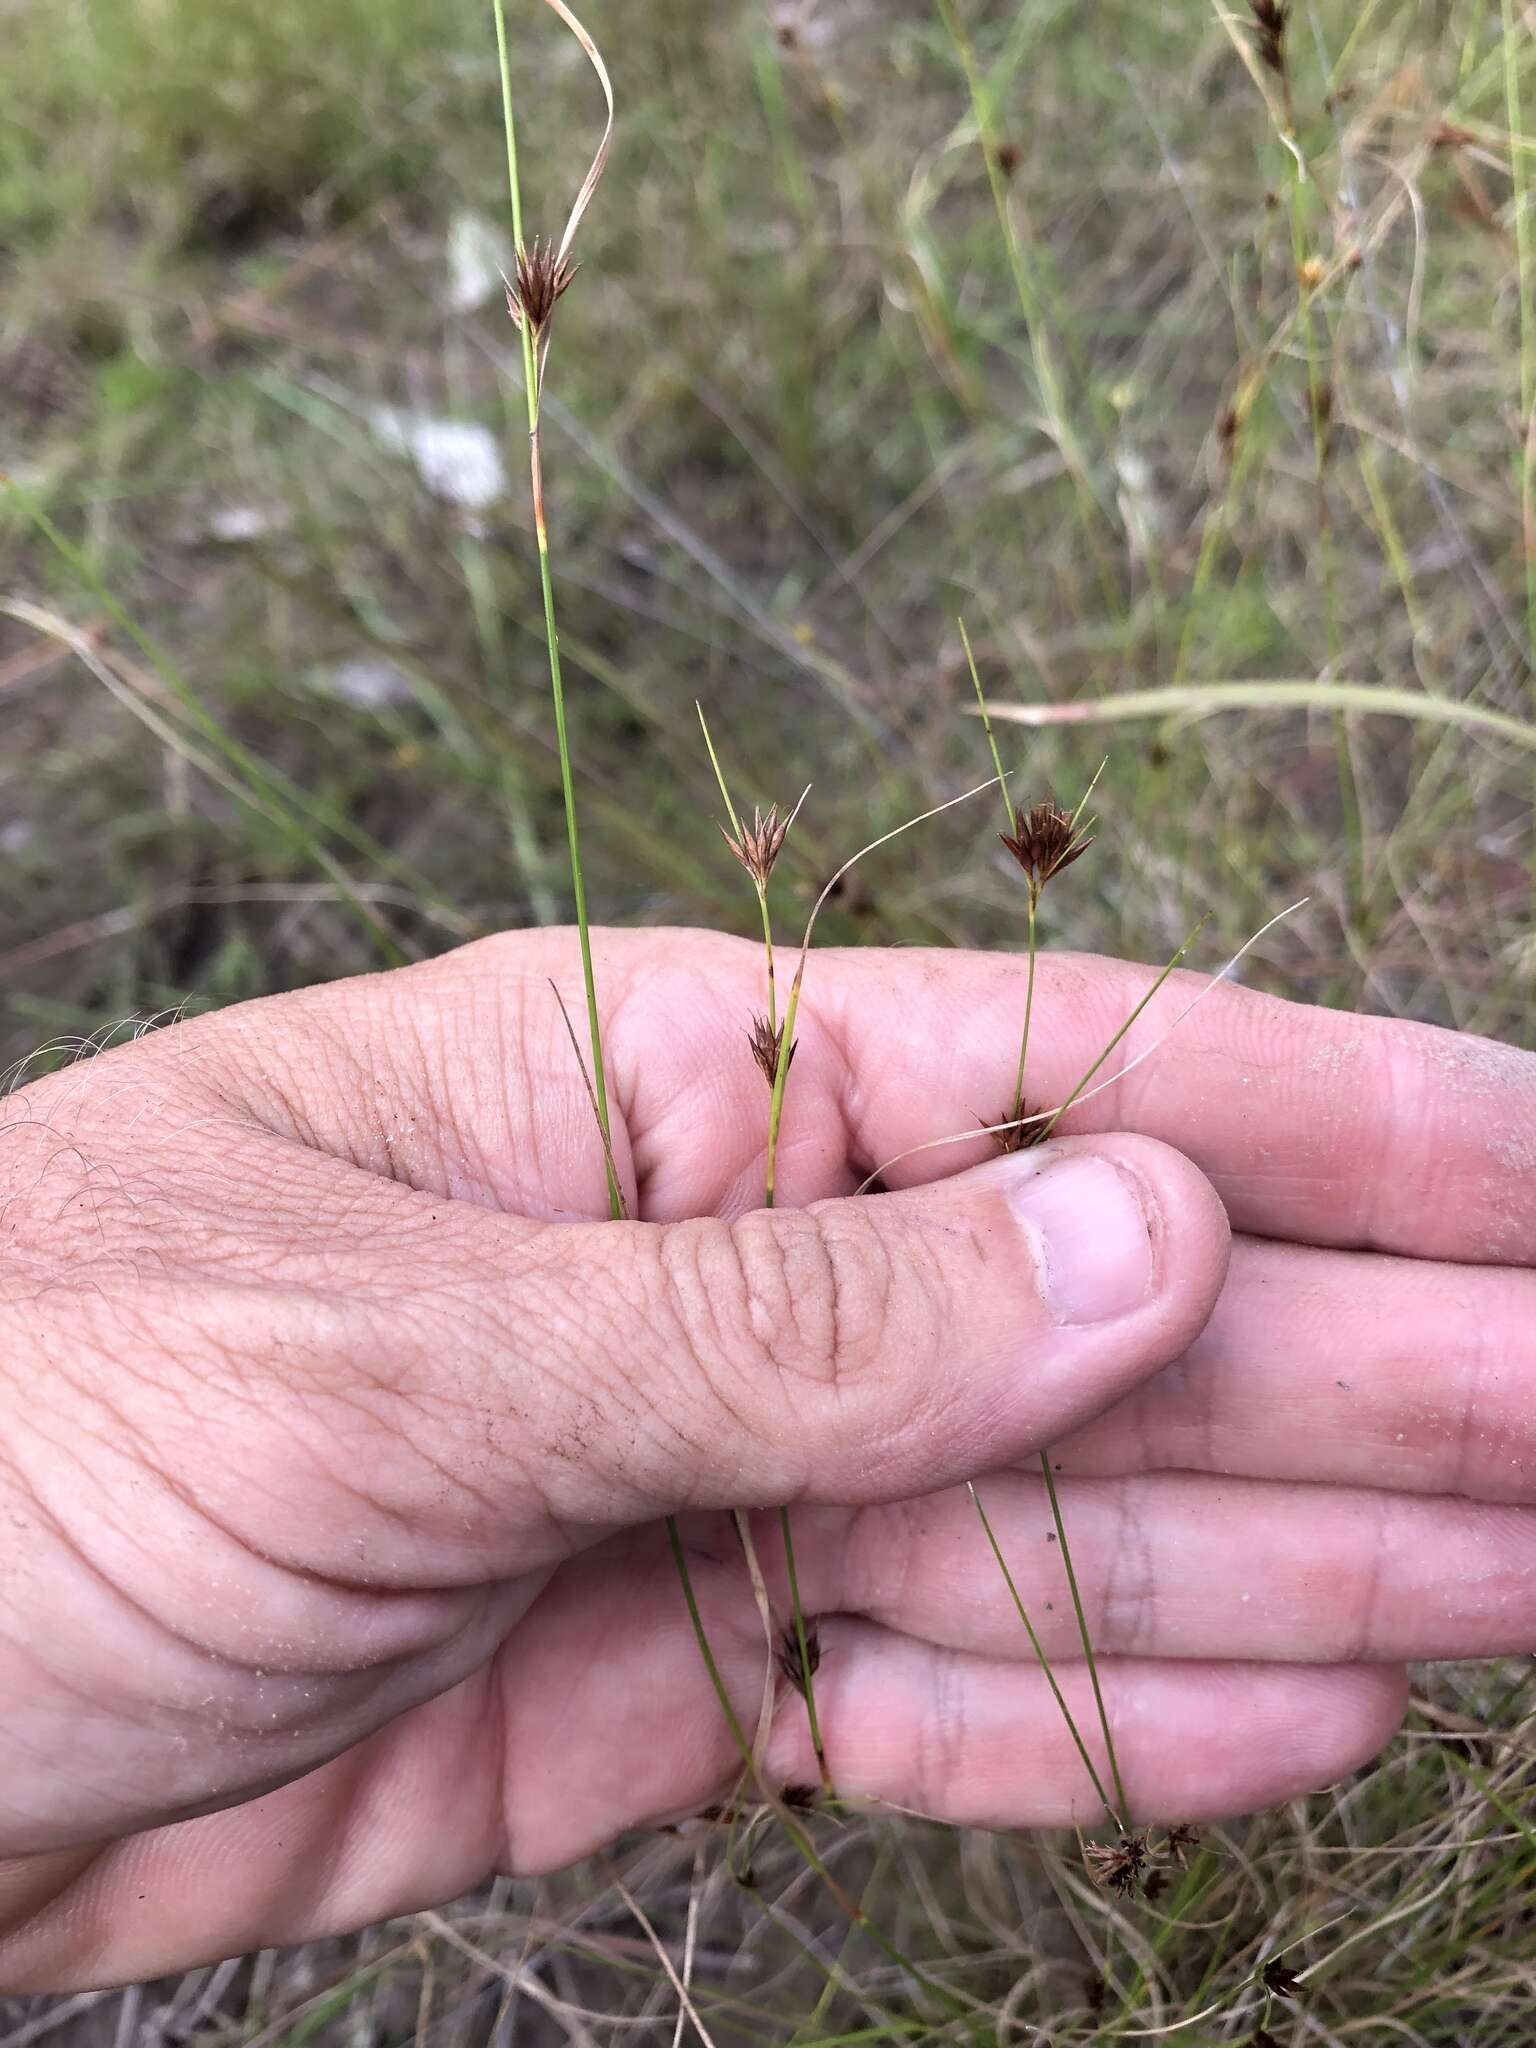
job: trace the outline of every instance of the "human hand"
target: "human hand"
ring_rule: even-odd
[[[881,1198],[846,1199],[885,1160],[991,1113],[1012,1072],[1023,967],[997,956],[831,951],[811,960],[779,1165],[782,1209],[759,1213],[765,1094],[745,1041],[761,962],[756,948],[703,933],[598,935],[617,1162],[641,1224],[602,1224],[605,1175],[584,1087],[547,976],[574,995],[569,932],[494,939],[427,966],[240,1008],[162,1033],[14,1095],[0,1124],[0,1572],[0,1981],[23,1988],[112,1981],[340,1929],[456,1894],[494,1868],[536,1871],[718,1795],[738,1765],[695,1647],[658,1518],[679,1510],[711,1641],[743,1718],[753,1723],[767,1653],[729,1522],[714,1510],[795,1502],[803,1599],[825,1621],[816,1696],[838,1791],[986,1824],[1094,1822],[1097,1808],[961,1486],[973,1474],[1086,1735],[1084,1676],[1031,1450],[1051,1441],[1134,1817],[1191,1821],[1262,1805],[1342,1774],[1381,1745],[1402,1710],[1401,1658],[1526,1648],[1536,1616],[1534,1435],[1536,1060],[1485,1043],[1216,992],[1157,1056],[1070,1119],[1079,1136],[1003,1161],[982,1140],[905,1159]],[[1059,1100],[1146,987],[1146,971],[1068,959],[1043,962],[1032,1073],[1042,1099]],[[814,1778],[802,1706],[781,1700],[764,1768],[775,1783]],[[1225,1291],[1226,1225],[1210,1187],[1169,1141],[1208,1172],[1240,1233]]]

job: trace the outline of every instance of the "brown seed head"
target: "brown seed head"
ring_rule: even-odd
[[[1301,1989],[1299,1979],[1293,1971],[1280,1957],[1271,1959],[1263,1968],[1262,1977],[1263,1986],[1274,1996],[1289,1999],[1295,1997]]]
[[[1123,1834],[1115,1844],[1087,1843],[1083,1852],[1095,1882],[1122,1896],[1130,1895],[1138,1889],[1148,1860],[1145,1836]]]
[[[821,1659],[820,1631],[814,1622],[806,1622],[805,1627],[805,1660],[801,1658],[799,1637],[793,1625],[789,1625],[782,1631],[775,1659],[781,1674],[794,1689],[804,1695],[810,1680],[819,1668]]]
[[[1199,1844],[1196,1830],[1185,1823],[1171,1825],[1166,1831],[1165,1852],[1183,1868],[1187,1866],[1188,1851]]]
[[[570,284],[579,267],[558,256],[554,247],[535,240],[530,248],[518,249],[514,280],[507,288],[508,309],[515,324],[520,326],[525,316],[536,339],[547,328],[557,302]]]
[[[813,1810],[819,1802],[820,1794],[819,1788],[813,1785],[797,1784],[785,1786],[780,1796],[784,1806],[794,1812],[805,1812]]]
[[[782,1024],[775,1030],[771,1028],[766,1017],[758,1017],[754,1022],[749,1038],[752,1054],[771,1089],[776,1079],[784,1029]],[[792,1041],[785,1067],[786,1076],[793,1061],[796,1044]]]
[[[758,888],[765,888],[784,842],[790,822],[788,818],[781,821],[775,804],[764,814],[755,807],[751,826],[742,826],[738,840],[724,826],[720,828],[728,846]]]
[[[1038,1112],[1032,1111],[1027,1103],[1021,1104],[1017,1112],[1011,1103],[999,1115],[993,1125],[985,1125],[999,1151],[1006,1155],[1031,1148],[1043,1141],[1046,1122],[1038,1119]]]
[[[1005,178],[1011,179],[1017,171],[1022,160],[1022,150],[1017,142],[1007,140],[998,144],[996,151],[996,160],[998,169]]]
[[[1072,814],[1048,799],[1026,812],[1021,806],[1014,811],[1014,835],[1003,834],[999,837],[1026,875],[1032,896],[1037,900],[1047,881],[1074,861],[1093,843],[1092,837],[1077,830]]]
[[[1257,54],[1262,64],[1283,79],[1288,71],[1285,44],[1290,12],[1290,0],[1248,0],[1256,32]]]

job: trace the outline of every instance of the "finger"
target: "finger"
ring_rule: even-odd
[[[465,1203],[441,1202],[270,1139],[246,1138],[232,1155],[183,1167],[176,1220],[154,1260],[140,1258],[134,1315],[155,1331],[164,1374],[133,1389],[133,1431],[116,1458],[151,1438],[182,1491],[174,1498],[254,1556],[305,1572],[303,1606],[320,1580],[393,1592],[479,1584],[551,1564],[610,1528],[690,1505],[753,1506],[807,1499],[859,1502],[927,1489],[1013,1459],[1069,1430],[1189,1347],[1219,1293],[1228,1250],[1225,1219],[1207,1184],[1178,1154],[1142,1139],[1065,1141],[905,1194],[676,1224],[533,1225]]]
[[[684,1506],[894,1498],[1012,1458],[1064,1432],[1181,1351],[1209,1314],[1226,1266],[1226,1222],[1206,1183],[1178,1154],[1140,1139],[1103,1139],[1043,1148],[910,1193],[661,1226],[587,1226],[538,1232],[477,1310],[501,1319],[493,1331],[486,1402],[514,1402],[534,1424],[542,1454],[520,1482],[558,1522],[631,1522]]]
[[[483,1880],[499,1861],[503,1839],[500,1700],[490,1668],[396,1720],[327,1765],[244,1804],[135,1835],[101,1848],[0,1863],[0,1986],[11,1992],[60,1991],[131,1983],[261,1948],[324,1938],[457,1896]]]
[[[610,1594],[587,1607],[550,1609],[561,1684],[550,1684],[549,1660],[509,1648],[501,1672],[476,1678],[398,1720],[332,1763],[247,1805],[137,1836],[89,1859],[46,1859],[32,1897],[0,1867],[0,1896],[16,1911],[0,1929],[0,1981],[17,1993],[96,1987],[175,1972],[229,1954],[323,1938],[459,1896],[496,1868],[529,1875],[559,1867],[606,1844],[618,1830],[694,1810],[730,1789],[741,1766],[674,1598],[638,1628],[633,1606]],[[1096,1825],[1101,1805],[1043,1679],[1026,1666],[943,1652],[852,1620],[829,1626],[819,1701],[835,1783],[846,1796],[984,1826]],[[1101,1673],[1132,1820],[1201,1822],[1256,1809],[1338,1780],[1389,1740],[1407,1701],[1402,1674],[1380,1668],[1324,1670],[1106,1660]],[[803,1714],[781,1714],[764,1765],[771,1784],[815,1782]],[[762,1645],[720,1637],[728,1677],[744,1709],[760,1682]],[[1058,1674],[1102,1780],[1105,1760],[1081,1666]],[[566,1625],[602,1615],[616,1624],[608,1645]]]
[[[840,1622],[828,1629],[817,1696],[833,1783],[844,1797],[881,1802],[957,1825],[1096,1827],[1106,1816],[1047,1683],[1037,1668],[941,1650],[855,1622]],[[1388,1667],[1295,1668],[1107,1659],[1098,1667],[1131,1824],[1205,1823],[1267,1808],[1336,1782],[1376,1754],[1396,1731],[1408,1699],[1404,1674]],[[1080,1662],[1055,1673],[1105,1789],[1113,1786],[1086,1669]],[[814,1760],[803,1716],[786,1714],[778,1721],[767,1764],[781,1782],[815,1782]]]
[[[624,1569],[607,1553],[586,1560],[530,1616],[507,1663],[508,1809],[515,1866],[554,1866],[591,1851],[624,1811],[663,1819],[712,1799],[740,1773],[741,1761],[699,1657],[681,1596],[658,1554]],[[823,1620],[814,1698],[837,1791],[983,1826],[1095,1824],[1103,1811],[1043,1675],[1031,1662],[952,1651],[849,1616]],[[1100,1665],[1116,1748],[1134,1819],[1201,1820],[1257,1809],[1333,1781],[1373,1755],[1394,1731],[1407,1697],[1402,1673],[1385,1667],[1265,1667],[1229,1662],[1105,1658]],[[762,1632],[736,1558],[707,1526],[688,1525],[688,1556],[711,1650],[747,1737],[755,1731],[765,1654]],[[802,1702],[781,1682],[764,1768],[775,1785],[816,1785],[819,1774]],[[1110,1780],[1086,1668],[1066,1657],[1052,1665],[1102,1784]],[[583,1759],[578,1772],[564,1766],[562,1753]]]
[[[1091,1639],[1099,1653],[1142,1657],[1345,1663],[1487,1657],[1527,1651],[1536,1636],[1536,1510],[1491,1508],[1356,1489],[1300,1486],[1169,1473],[1125,1479],[1059,1481],[1060,1503]],[[955,1489],[922,1501],[864,1511],[840,1531],[818,1532],[810,1523],[797,1539],[802,1599],[811,1610],[856,1612],[913,1637],[970,1652],[1029,1659],[1032,1648],[967,1489]],[[1048,1497],[1038,1475],[997,1472],[976,1488],[1026,1611],[1049,1657],[1074,1654],[1079,1635]],[[771,1568],[778,1561],[771,1531],[760,1546]]]
[[[1172,977],[1113,1055],[1104,1073],[1120,1072],[1171,1030],[1172,1037],[1125,1078],[1073,1111],[1067,1129],[1134,1129],[1181,1146],[1213,1180],[1237,1229],[1268,1237],[1468,1261],[1536,1262],[1536,1204],[1530,1196],[1530,1167],[1536,1156],[1536,1055],[1428,1026],[1321,1011],[1224,984],[1184,1016],[1204,982],[1182,973]],[[871,949],[822,957],[806,975],[821,1023],[847,1051],[849,1120],[856,1150],[874,1167],[932,1139],[1005,1114],[1009,1050],[1016,1051],[1024,991],[1022,963],[974,953],[887,953]],[[1156,971],[1122,963],[1066,956],[1042,960],[1031,1034],[1029,1097],[1042,1109],[1064,1100],[1150,988]],[[891,1171],[903,1181],[949,1170],[954,1159],[929,1152]],[[871,1028],[871,1020],[900,1017],[900,1032]]]
[[[1237,1240],[1218,1308],[1183,1360],[1052,1451],[1066,1473],[1101,1474],[1175,1468],[1356,1485],[1536,1505],[1536,1271],[1480,1269]]]
[[[1452,1260],[1536,1263],[1530,1164],[1536,1153],[1536,1055],[1431,1027],[1328,1012],[1221,985],[1184,1016],[1206,981],[1173,976],[1096,1079],[1105,1080],[1171,1033],[1134,1071],[1072,1112],[1072,1130],[1136,1129],[1184,1148],[1215,1182],[1237,1227],[1258,1235]],[[271,1128],[418,1186],[536,1215],[601,1214],[605,1190],[584,1082],[547,980],[553,976],[578,1015],[582,996],[570,931],[487,939],[427,965],[261,1003],[187,1029],[178,1074],[205,1069],[230,1101]],[[1025,962],[1001,954],[863,949],[813,954],[807,966],[783,1141],[781,1199],[795,1204],[846,1191],[889,1160],[1009,1114],[1025,991]],[[598,932],[595,936],[599,994],[618,1129],[633,1146],[642,1213],[660,1219],[745,1209],[761,1198],[766,1099],[746,1035],[763,1002],[761,947],[701,932]],[[1153,969],[1088,958],[1044,957],[1040,966],[1027,1093],[1041,1108],[1064,1101],[1152,985]],[[987,1139],[905,1157],[891,1178],[910,1185],[951,1173],[986,1156]]]

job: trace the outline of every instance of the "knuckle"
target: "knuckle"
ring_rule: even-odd
[[[863,1379],[878,1364],[890,1324],[898,1279],[889,1246],[873,1221],[838,1204],[774,1215],[762,1211],[739,1222],[731,1232],[741,1279],[741,1301],[750,1342],[781,1377],[835,1390]]]
[[[878,1386],[880,1364],[905,1284],[889,1242],[872,1220],[849,1214],[844,1203],[799,1211],[757,1212],[733,1223],[701,1219],[662,1228],[657,1265],[665,1295],[664,1326],[672,1333],[697,1385],[703,1385],[736,1426],[750,1435],[773,1436],[813,1404],[817,1412],[856,1406],[865,1391]]]

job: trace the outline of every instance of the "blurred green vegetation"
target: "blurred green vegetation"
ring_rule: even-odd
[[[963,785],[980,761],[953,621],[963,612],[995,695],[1064,702],[1170,681],[1267,676],[1380,680],[1524,714],[1531,693],[1520,534],[1520,308],[1497,6],[1309,6],[1290,32],[1300,177],[1233,28],[1188,6],[970,6],[974,103],[949,16],[924,6],[763,9],[666,0],[599,29],[620,91],[620,128],[551,358],[546,461],[595,905],[613,919],[739,919],[742,905],[718,854],[692,705],[702,699],[752,798],[816,787],[789,859],[804,892],[872,833]],[[5,892],[0,924],[13,1053],[122,1013],[341,973],[565,907],[511,342],[494,275],[504,223],[493,48],[474,3],[65,0],[8,8],[0,112],[5,420],[4,588],[93,632],[142,671],[116,703],[72,660],[41,668],[37,626],[6,620]],[[1106,749],[1109,849],[1077,892],[1071,940],[1156,957],[1208,908],[1212,960],[1301,893],[1313,900],[1251,970],[1300,994],[1527,1034],[1530,983],[1528,770],[1517,751],[1395,720],[1263,714],[1018,741],[1021,789],[1077,789]],[[826,933],[848,940],[1010,941],[1017,912],[982,819],[961,812],[868,866]],[[551,13],[529,4],[514,23],[532,226],[556,228],[599,129],[592,77]],[[187,712],[154,731],[132,715],[157,688],[104,592],[165,650],[203,716],[364,841],[360,848],[270,788],[257,811],[200,771]],[[506,485],[466,506],[411,441],[450,421],[490,434]],[[71,565],[39,537],[28,507],[41,505],[84,559]],[[990,131],[1005,236],[977,136]]]
[[[787,801],[815,783],[779,873],[806,899],[850,850],[986,772],[954,622],[963,614],[995,697],[1065,706],[1161,685],[1259,678],[1370,682],[1531,718],[1525,414],[1536,358],[1525,214],[1536,42],[1491,0],[1297,0],[1287,40],[1295,134],[1243,17],[1177,0],[602,5],[593,4],[620,122],[549,358],[545,439],[558,594],[594,915],[612,921],[750,924],[694,720],[701,700],[744,801]],[[0,551],[0,975],[3,1059],[180,1002],[222,1002],[443,947],[466,933],[568,914],[515,350],[495,271],[508,263],[494,43],[477,0],[6,0],[0,78]],[[1299,895],[1311,900],[1249,958],[1250,978],[1292,994],[1532,1039],[1532,754],[1488,736],[1406,718],[1263,710],[1003,736],[1023,794],[1076,794],[1106,752],[1103,843],[1065,895],[1051,939],[1162,959],[1204,910],[1211,965]],[[1527,2042],[1531,1839],[1516,1690],[1452,1674],[1440,1693],[1488,1745],[1476,1770],[1429,1725],[1374,1778],[1258,1840],[1264,1886],[1220,1923],[1234,1945],[1306,1897],[1385,1906],[1400,1882],[1459,1901],[1356,1948],[1329,1993],[1340,2039],[1392,2004],[1387,2040]],[[1016,943],[1019,913],[986,804],[953,813],[872,859],[832,905],[822,937],[856,942]],[[530,227],[556,231],[601,127],[592,75],[547,8],[512,6]],[[1166,1998],[1208,1994],[1209,1946],[1157,1933]],[[966,1870],[929,1845],[933,1882],[947,1898]],[[1087,2008],[1056,2039],[1091,2038]]]

